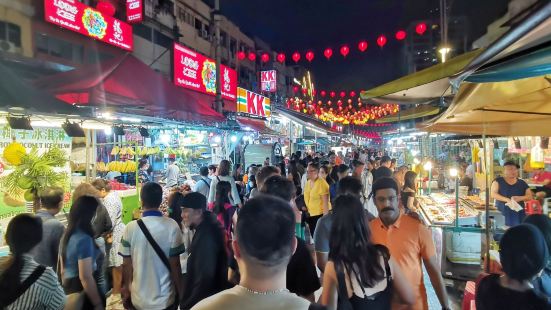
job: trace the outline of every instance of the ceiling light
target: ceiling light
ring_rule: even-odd
[[[69,137],[85,137],[85,133],[82,127],[77,123],[76,122],[72,123],[67,120],[65,120],[67,121],[61,125],[63,129]]]
[[[19,117],[8,116],[7,118],[9,126],[13,129],[32,130],[34,129],[31,125],[30,117]]]

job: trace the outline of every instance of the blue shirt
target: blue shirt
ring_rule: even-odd
[[[508,184],[503,177],[500,177],[495,180],[499,186],[498,194],[511,199],[512,196],[525,196],[526,191],[529,187],[525,181],[518,179],[516,183],[512,185]],[[524,202],[518,202],[524,209],[518,212],[513,210],[506,206],[504,202],[496,200],[496,206],[499,211],[504,215],[505,219],[505,225],[510,227],[515,226],[519,224],[524,220],[525,216],[524,206]]]
[[[82,260],[91,257],[92,261],[93,271],[97,271],[97,265],[96,260],[100,254],[100,250],[96,245],[93,238],[85,233],[81,230],[77,229],[68,240],[64,262],[64,269],[65,267],[64,276],[66,278],[74,278],[79,276],[78,267],[78,260]]]

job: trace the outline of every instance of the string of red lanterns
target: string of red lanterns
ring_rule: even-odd
[[[248,56],[244,51],[239,51],[236,56],[239,60],[243,60],[246,58],[254,62],[256,59],[256,54],[253,52],[249,52]],[[428,28],[426,23],[420,22],[415,27],[415,33],[418,35],[423,35]],[[394,34],[394,38],[398,41],[404,41],[407,37],[407,32],[401,28]],[[382,34],[376,38],[376,43],[381,49],[388,43],[388,39],[386,35]],[[351,50],[349,45],[345,44],[340,47],[339,51],[343,58],[347,57]],[[368,41],[362,40],[357,45],[358,50],[363,53],[368,49],[369,45]],[[310,63],[315,57],[315,52],[309,49],[303,56]],[[291,58],[296,64],[300,61],[302,57],[301,53],[297,51],[291,54]],[[328,60],[333,56],[333,48],[326,48],[323,52],[323,56]],[[286,59],[287,59],[285,53],[277,53],[276,60],[281,63],[285,63]],[[261,56],[261,61],[265,63],[270,60],[270,55],[264,52]]]
[[[329,96],[330,98],[334,98],[338,96],[342,98],[346,97],[346,96],[354,98],[362,91],[357,91],[352,90],[348,92],[346,91],[340,91],[338,92],[334,91],[330,91],[322,90],[318,93],[321,97],[325,97]],[[304,89],[299,86],[295,85],[294,87],[293,85],[293,91],[295,94],[302,90],[302,93],[307,93],[307,89],[305,87]],[[316,96],[318,92],[316,90],[313,90],[313,96]]]
[[[391,104],[363,106],[359,97],[356,105],[353,105],[353,100],[349,99],[345,102],[339,99],[334,103],[330,100],[324,102],[318,99],[317,103],[311,100],[306,101],[299,98],[289,98],[287,101],[287,108],[309,115],[325,122],[332,122],[347,125],[351,124],[358,125],[364,125],[373,120],[398,113],[400,107],[395,104]]]

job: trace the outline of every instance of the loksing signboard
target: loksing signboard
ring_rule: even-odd
[[[76,0],[44,0],[45,21],[49,22],[70,30],[121,48],[127,50],[131,51],[133,47],[132,27],[128,24],[91,8]]]
[[[216,94],[216,82],[217,74],[215,61],[180,45],[175,43],[174,46],[174,83],[178,86],[184,87],[204,93],[214,95]],[[223,98],[234,101],[236,100],[237,79],[237,75],[236,71],[221,64],[221,93]]]

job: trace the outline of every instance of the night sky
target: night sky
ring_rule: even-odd
[[[316,53],[314,61],[310,64],[306,61],[299,62],[312,70],[316,89],[355,90],[367,89],[397,78],[405,74],[401,51],[403,44],[392,39],[396,30],[405,28],[413,21],[421,19],[438,19],[439,0],[279,0],[275,1],[249,0],[221,0],[221,12],[241,28],[248,36],[257,36],[271,45],[274,50],[286,52],[288,61],[293,51],[300,51],[304,60],[304,53],[310,48]],[[486,26],[506,12],[508,0],[447,0],[451,7],[451,15],[463,15],[469,18],[470,25],[469,36],[470,40],[476,39],[486,32]],[[383,33],[389,37],[389,43],[381,50],[375,43],[376,36]],[[344,60],[337,50],[343,43],[349,43],[352,52]],[[370,43],[368,50],[361,54],[357,49],[357,42],[364,39]],[[322,53],[327,46],[334,49],[333,57],[327,62]],[[205,1],[212,5],[212,0]]]

